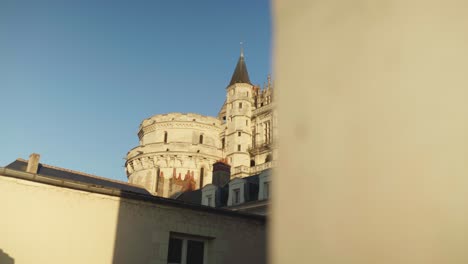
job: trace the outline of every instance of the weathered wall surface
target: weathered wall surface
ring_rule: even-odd
[[[214,238],[206,244],[208,248],[208,263],[265,263],[265,225],[257,220],[229,216],[175,207],[75,190],[7,177],[0,175],[0,200],[2,201],[0,223],[0,249],[13,259],[15,264],[36,263],[166,263],[170,231]]]
[[[320,0],[316,1],[278,0],[275,5],[275,73],[280,115],[280,147],[281,157],[278,175],[274,180],[273,215],[273,245],[272,250],[274,263],[316,263],[325,264],[346,263],[413,264],[468,263],[467,243],[468,239],[468,86],[467,70],[468,66],[468,2],[448,0],[422,1],[418,0],[354,1]]]

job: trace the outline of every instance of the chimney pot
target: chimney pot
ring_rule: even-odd
[[[26,172],[30,173],[37,174],[39,166],[39,163],[40,155],[36,153],[32,153],[29,157],[29,158],[27,166]]]

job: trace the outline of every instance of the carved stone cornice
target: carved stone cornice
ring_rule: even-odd
[[[164,122],[154,123],[150,125],[141,128],[139,132],[138,133],[139,138],[141,139],[141,137],[148,133],[155,131],[158,129],[177,128],[194,128],[210,130],[216,130],[220,132],[222,128],[218,125],[212,125],[200,123],[192,121],[166,121],[168,122]]]

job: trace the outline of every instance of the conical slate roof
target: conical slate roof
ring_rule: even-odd
[[[238,61],[234,72],[231,79],[229,86],[230,86],[236,83],[244,83],[251,84],[248,73],[244,58],[243,52],[242,51]]]

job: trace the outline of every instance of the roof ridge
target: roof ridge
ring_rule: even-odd
[[[46,164],[42,163],[38,163],[42,166],[47,168],[54,169],[66,172],[74,173],[80,175],[94,178],[99,179],[105,180],[117,183],[124,184],[130,186],[141,188],[143,189],[143,187],[138,185],[122,181],[109,178],[95,175],[79,171],[75,170],[68,169],[51,165]],[[26,163],[29,161],[21,158],[17,158],[16,160],[26,162]]]

